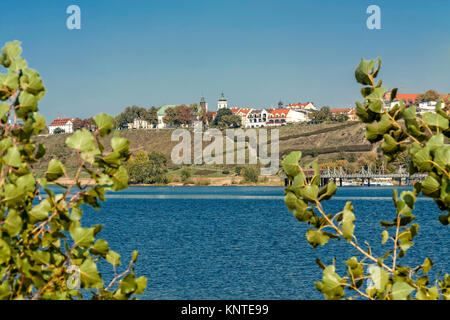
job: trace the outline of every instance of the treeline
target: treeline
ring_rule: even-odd
[[[183,104],[167,108],[164,113],[163,120],[164,124],[170,127],[189,127],[196,121],[201,121],[202,123],[211,127],[224,128],[235,128],[241,126],[241,118],[235,115],[228,109],[224,109],[218,110],[217,115],[213,112],[200,108],[197,103],[187,105]],[[128,124],[133,123],[136,118],[144,120],[151,126],[156,126],[158,123],[158,110],[160,109],[153,106],[148,109],[136,106],[129,106],[115,118],[117,128],[124,129],[128,128]]]
[[[311,113],[310,118],[311,122],[315,123],[330,122],[344,122],[348,120],[350,118],[346,115],[341,113],[333,114],[329,106],[325,106],[320,109]]]
[[[142,107],[134,106],[130,106],[125,108],[126,109],[115,118],[117,128],[128,128],[128,123],[132,123],[136,118],[140,118],[146,121],[150,124],[155,125],[158,123],[158,117],[157,113],[158,109],[154,105],[148,109]]]

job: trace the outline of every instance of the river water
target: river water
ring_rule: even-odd
[[[222,187],[131,187],[121,192],[109,193],[100,210],[86,209],[82,222],[84,227],[96,224],[104,224],[104,230],[97,236],[108,241],[111,248],[122,255],[122,265],[127,264],[132,250],[139,250],[140,254],[136,269],[138,276],[145,275],[149,281],[143,299],[322,299],[322,294],[314,289],[314,282],[321,279],[321,272],[314,260],[317,256],[327,265],[332,263],[332,258],[336,257],[336,267],[341,276],[346,275],[344,261],[353,256],[358,256],[356,251],[344,241],[331,240],[328,245],[314,249],[305,240],[306,225],[298,222],[287,209],[283,201],[284,187],[244,187],[238,186]],[[376,254],[380,256],[389,248],[381,245],[381,233],[380,220],[392,220],[395,215],[392,199],[392,187],[344,187],[339,189],[334,198],[324,204],[328,212],[340,212],[347,201],[352,201],[355,208],[356,224],[355,233],[361,243],[368,241]],[[432,277],[441,271],[450,271],[448,257],[450,242],[449,229],[438,222],[437,218],[440,213],[433,201],[420,196],[413,211],[421,228],[414,247],[409,250],[407,256],[399,260],[400,264],[421,264],[426,255],[436,262],[431,273]],[[105,263],[99,266],[107,281],[111,276],[111,266]],[[403,186],[399,191],[409,189]]]

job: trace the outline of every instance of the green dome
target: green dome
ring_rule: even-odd
[[[227,101],[227,99],[225,98],[223,93],[222,92],[220,99],[219,97],[219,101]]]

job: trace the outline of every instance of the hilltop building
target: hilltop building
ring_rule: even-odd
[[[300,110],[304,111],[308,113],[313,112],[318,110],[316,106],[312,102],[308,102],[306,103],[302,103],[290,104],[285,108],[293,109],[298,111]]]
[[[282,101],[280,100],[278,103],[278,109],[283,109],[284,105]]]
[[[208,111],[208,104],[206,102],[204,97],[202,95],[200,102],[200,110],[203,110]]]
[[[249,113],[254,109],[251,108],[230,108],[230,109],[234,115],[239,116],[241,119],[241,127],[246,127],[246,123],[248,123],[248,117]]]
[[[173,108],[177,106],[175,105],[163,105],[158,109],[157,114],[158,119],[157,128],[160,129],[166,128],[167,125],[166,124],[163,120],[165,116],[165,113],[168,108]]]
[[[227,101],[226,97],[225,99],[223,92],[221,95],[221,96],[218,101],[218,105],[217,110],[219,110],[223,108],[228,108]]]
[[[406,106],[410,106],[415,105],[417,108],[417,112],[420,116],[427,112],[434,112],[437,102],[435,101],[424,101],[416,102],[417,97],[422,94],[417,93],[411,94],[407,93],[405,94],[397,93],[394,101],[390,101],[391,96],[391,92],[386,92],[383,98],[385,105],[390,109],[399,103],[399,100],[403,100],[403,101]],[[444,100],[448,98],[450,95],[445,95]],[[444,95],[440,94],[441,98]]]
[[[334,109],[330,109],[330,111],[333,115],[335,117],[339,117],[337,116],[342,115],[347,116],[347,121],[352,121],[359,120],[355,113],[355,109],[353,108],[332,108]]]
[[[54,131],[58,128],[64,131],[64,133],[73,133],[73,128],[74,120],[71,118],[62,118],[58,117],[58,118],[52,121],[48,126],[49,134],[54,134]]]
[[[297,111],[293,109],[285,108],[281,109],[270,109],[269,111],[268,118],[266,124],[268,126],[280,126],[285,125],[291,123],[304,122],[308,121],[308,117],[307,113],[301,110]]]
[[[145,120],[140,117],[134,119],[133,123],[128,123],[128,129],[149,129],[153,128],[153,126]]]
[[[245,124],[245,127],[250,128],[257,128],[266,126],[266,124],[268,117],[268,111],[264,109],[252,109],[247,116],[247,120]]]

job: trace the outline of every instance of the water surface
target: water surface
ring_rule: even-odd
[[[321,271],[314,262],[317,256],[329,265],[336,256],[337,271],[345,276],[345,260],[358,253],[344,241],[331,240],[328,246],[312,249],[305,239],[306,225],[298,222],[286,208],[283,199],[284,187],[246,187],[236,186],[224,187],[193,187],[131,187],[121,192],[109,193],[100,210],[87,209],[82,221],[84,226],[95,224],[106,225],[99,236],[108,241],[111,248],[122,254],[122,263],[126,265],[133,249],[140,250],[140,256],[136,268],[138,275],[147,275],[148,285],[143,298],[148,299],[322,299],[322,294],[314,289],[314,282],[321,279]],[[382,256],[380,219],[393,220],[395,212],[392,202],[392,187],[344,187],[339,189],[334,199],[326,203],[325,208],[330,212],[339,212],[350,199],[353,203],[357,220],[355,232],[361,243],[370,242],[374,252]],[[433,268],[434,272],[450,270],[448,262],[449,230],[437,221],[439,211],[431,200],[420,197],[414,212],[421,227],[415,245],[399,263],[422,264],[425,254],[438,263]],[[111,265],[105,264],[99,267],[105,275],[105,281],[111,278]],[[408,189],[403,187],[399,191]]]

